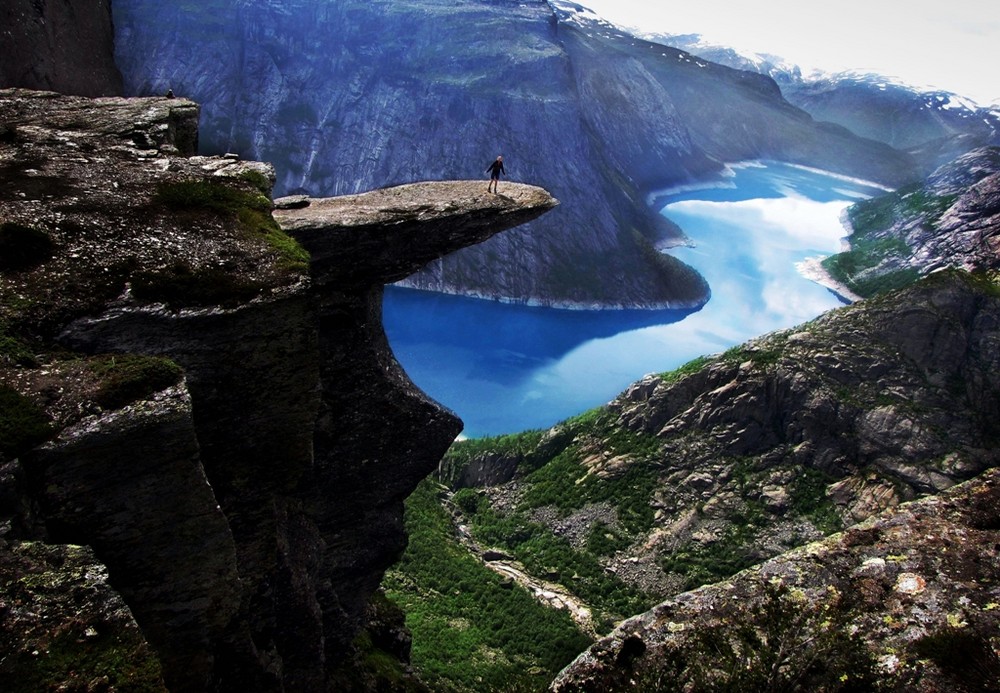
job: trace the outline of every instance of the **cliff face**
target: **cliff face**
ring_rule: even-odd
[[[403,548],[402,501],[433,467],[461,428],[461,422],[413,386],[394,360],[380,325],[382,287],[440,256],[546,212],[557,203],[543,190],[519,185],[506,196],[478,194],[478,183],[441,183],[373,193],[347,202],[314,201],[297,215],[323,210],[304,224],[286,223],[289,236],[271,219],[271,167],[230,157],[188,157],[196,141],[197,105],[182,99],[75,99],[48,93],[0,90],[0,144],[6,185],[0,195],[0,403],[6,424],[0,429],[3,511],[2,552],[20,552],[27,541],[91,546],[157,656],[165,685],[174,690],[321,690],[361,626],[369,597]],[[19,681],[26,661],[19,654],[0,667],[3,681]],[[20,578],[4,573],[5,591]],[[10,644],[14,653],[31,644],[27,640]]]
[[[57,2],[41,2],[29,0],[8,0],[0,10],[0,22],[4,28],[0,35],[0,87],[18,87],[87,96],[104,96],[121,95],[123,87],[122,77],[113,60],[114,35],[111,0],[68,0]]]
[[[309,0],[252,4],[215,0],[181,12],[175,6],[147,0],[121,0],[115,4],[117,55],[130,94],[162,94],[168,87],[203,104],[202,146],[206,151],[233,151],[276,164],[278,193],[343,194],[422,179],[483,178],[486,166],[502,152],[511,180],[536,180],[563,201],[559,209],[537,222],[436,263],[403,282],[411,286],[508,300],[567,306],[694,307],[708,299],[708,287],[688,266],[654,252],[652,245],[680,241],[680,234],[647,208],[645,195],[651,190],[717,174],[726,160],[772,157],[893,183],[908,179],[909,160],[889,148],[819,125],[784,101],[770,80],[693,60],[685,53],[623,37],[609,37],[602,27],[579,27],[569,14],[542,2],[496,2],[420,0],[363,3]]]

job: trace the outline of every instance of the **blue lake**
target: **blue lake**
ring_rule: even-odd
[[[388,287],[384,303],[384,327],[397,358],[416,385],[460,416],[465,423],[464,436],[474,437],[543,428],[606,402],[647,373],[670,371],[697,356],[716,353],[767,332],[796,325],[843,304],[843,299],[806,277],[802,262],[838,252],[845,232],[840,219],[845,208],[855,201],[884,193],[885,188],[819,171],[770,162],[735,165],[725,178],[702,187],[663,192],[651,197],[651,203],[686,232],[694,246],[673,248],[669,252],[703,273],[712,290],[711,300],[698,311],[573,311],[529,307]]]

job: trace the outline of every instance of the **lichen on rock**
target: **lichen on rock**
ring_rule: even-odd
[[[1000,660],[997,656],[998,606],[994,582],[1000,566],[996,517],[1000,472],[993,470],[941,494],[890,510],[842,533],[770,560],[727,581],[678,596],[624,623],[567,667],[553,684],[552,691],[613,691],[647,687],[665,691],[700,690],[880,690],[890,691],[989,690],[1000,680]]]

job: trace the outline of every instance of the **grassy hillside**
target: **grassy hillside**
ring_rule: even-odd
[[[484,565],[456,542],[452,521],[439,502],[440,486],[426,480],[407,501],[406,526],[411,539],[402,560],[385,578],[386,594],[404,609],[413,637],[412,663],[421,679],[435,691],[543,691],[558,671],[589,645],[590,639],[580,632],[566,612],[549,609]]]

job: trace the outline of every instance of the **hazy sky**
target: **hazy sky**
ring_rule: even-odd
[[[749,2],[738,0],[706,0],[671,2],[660,0],[576,0],[610,21],[643,30],[676,34],[699,33],[712,42],[752,51],[771,53],[801,66],[805,74],[813,69],[832,71],[855,69],[877,72],[916,86],[940,88],[972,99],[983,105],[1000,104],[1000,4],[994,0],[910,0],[905,3],[880,0],[772,0]]]

